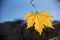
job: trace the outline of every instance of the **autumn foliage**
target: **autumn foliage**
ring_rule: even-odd
[[[26,20],[27,24],[27,28],[29,28],[33,26],[33,23],[35,28],[40,34],[41,34],[44,28],[45,28],[44,25],[47,27],[53,28],[54,29],[50,20],[51,17],[52,19],[52,16],[45,10],[43,10],[39,12],[34,12],[30,11],[32,12],[27,12],[27,13],[24,17]]]

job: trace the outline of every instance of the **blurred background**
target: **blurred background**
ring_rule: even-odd
[[[27,13],[25,12],[31,11],[35,11],[35,8],[32,7],[29,2],[32,0],[0,0],[0,22],[5,21],[11,21],[15,20],[22,19],[24,20],[23,16]],[[48,11],[53,17],[51,20],[53,21],[56,20],[60,21],[60,0],[34,0],[33,2],[37,8],[38,10],[39,11],[44,10],[44,9]]]

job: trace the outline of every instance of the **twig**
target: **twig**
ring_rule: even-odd
[[[38,12],[36,7],[33,3],[33,0],[31,0],[30,3],[35,9],[37,13]]]

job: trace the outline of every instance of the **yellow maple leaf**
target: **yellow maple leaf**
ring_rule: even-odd
[[[50,19],[51,18],[53,17],[45,10],[40,11],[42,12],[27,12],[27,14],[23,17],[28,20],[26,20],[27,24],[27,29],[33,26],[33,23],[36,30],[37,31],[41,34],[43,30],[45,24],[46,27],[54,28],[53,29],[55,28],[53,27],[51,22]]]

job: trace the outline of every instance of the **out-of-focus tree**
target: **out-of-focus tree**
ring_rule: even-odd
[[[60,2],[60,0],[57,1]]]
[[[50,40],[60,40],[60,34],[59,36],[49,39]]]
[[[57,0],[59,1],[60,1],[60,0]]]

